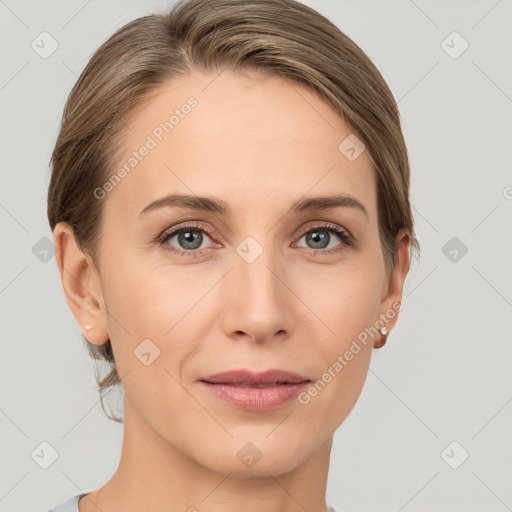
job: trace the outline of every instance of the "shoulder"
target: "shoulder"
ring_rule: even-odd
[[[79,500],[86,493],[82,493],[71,497],[64,502],[55,507],[47,512],[79,512],[78,504]]]

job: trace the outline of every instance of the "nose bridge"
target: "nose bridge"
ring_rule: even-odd
[[[233,268],[229,275],[229,281],[227,285],[228,301],[229,305],[225,318],[227,322],[226,328],[232,333],[236,331],[244,332],[256,341],[270,337],[280,331],[288,331],[290,327],[290,293],[284,283],[286,273],[279,254],[272,245],[270,235],[266,247],[251,237],[247,237],[236,249],[234,255]]]
[[[277,289],[280,284],[276,277],[277,272],[276,263],[278,259],[275,253],[275,248],[269,243],[266,248],[252,261],[246,259],[237,252],[239,256],[238,260],[235,264],[236,276],[243,283],[247,293],[248,298],[257,303],[263,300],[276,300],[278,291]],[[252,246],[249,253],[255,250]]]

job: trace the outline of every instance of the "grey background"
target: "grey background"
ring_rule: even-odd
[[[512,511],[512,320],[512,174],[511,170],[512,112],[512,4],[511,0],[451,1],[357,1],[311,0],[303,2],[325,14],[367,52],[388,82],[399,103],[412,166],[412,200],[422,252],[420,263],[414,262],[406,284],[401,317],[385,348],[374,352],[366,384],[352,413],[336,433],[328,485],[328,502],[347,511]],[[46,193],[49,177],[49,163],[65,99],[89,57],[102,41],[130,19],[167,7],[169,1],[125,1],[73,0],[44,2],[0,0],[1,32],[1,71],[0,88],[2,140],[0,214],[2,250],[0,287],[2,337],[0,362],[1,396],[0,412],[1,438],[0,511],[43,511],[77,493],[89,491],[105,482],[117,468],[122,439],[122,426],[105,419],[95,388],[93,365],[81,343],[78,328],[65,302],[54,257],[44,237],[52,238],[46,216]],[[49,32],[60,46],[45,60],[30,47],[43,30]],[[456,30],[470,45],[457,59],[447,54],[442,42]],[[59,454],[49,469],[43,469],[31,454],[46,440]],[[462,48],[460,39],[447,39],[452,53]],[[470,456],[455,470],[462,460],[465,450]]]

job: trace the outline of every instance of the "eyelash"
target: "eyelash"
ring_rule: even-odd
[[[181,232],[186,232],[187,230],[200,231],[210,236],[215,230],[212,228],[206,228],[192,222],[177,229],[167,230],[157,237],[157,242],[167,251],[182,256],[193,257],[200,257],[210,249],[194,250],[184,250],[178,249],[166,243],[166,241]],[[342,251],[347,247],[353,246],[354,240],[352,236],[344,229],[332,223],[320,223],[310,227],[299,234],[298,241],[305,235],[321,228],[322,230],[335,233],[340,238],[342,243],[336,249],[313,249],[303,248],[307,253],[314,255],[318,255],[319,253],[332,254],[338,253]]]

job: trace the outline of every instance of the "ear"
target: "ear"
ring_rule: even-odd
[[[401,308],[401,303],[404,283],[410,267],[410,258],[409,254],[410,240],[410,235],[408,230],[404,228],[398,233],[395,245],[394,266],[393,270],[389,278],[383,287],[383,294],[380,307],[380,316],[381,322],[375,322],[380,327],[384,324],[389,334],[396,324]],[[380,334],[374,338],[374,348],[380,348],[386,343],[386,338]]]
[[[109,339],[107,324],[107,315],[102,293],[100,276],[90,256],[81,251],[76,242],[73,229],[69,224],[60,221],[55,227],[53,233],[56,259],[66,300],[86,339],[92,343],[100,345]],[[84,329],[86,325],[92,326],[89,330]]]

